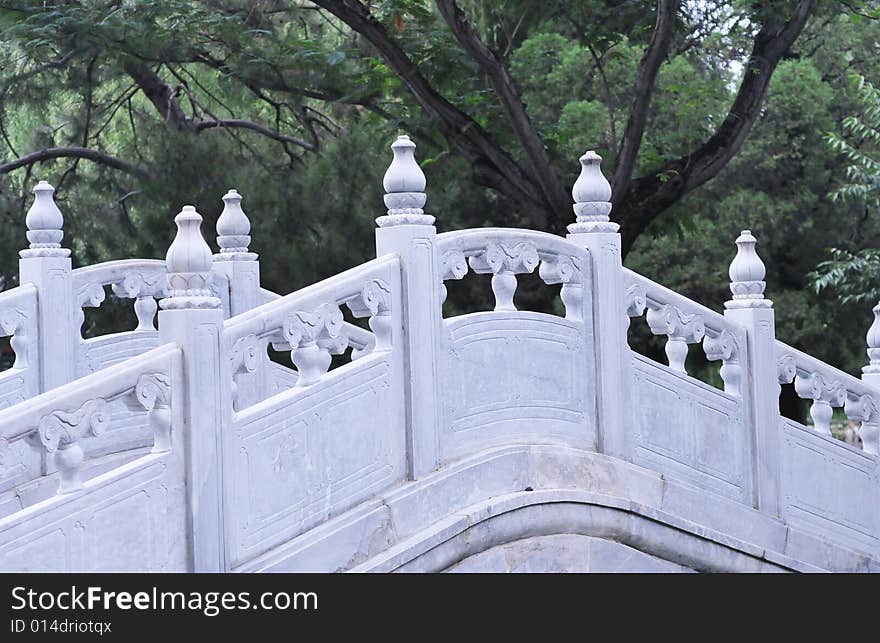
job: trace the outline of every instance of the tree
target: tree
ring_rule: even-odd
[[[863,213],[853,227],[849,247],[829,248],[830,259],[821,262],[810,276],[815,291],[831,290],[842,303],[874,303],[880,296],[880,249],[873,247],[858,247],[865,242],[864,228],[873,213],[875,220],[880,206],[880,120],[880,91],[860,73],[851,76],[860,105],[859,112],[845,117],[842,122],[844,134],[831,131],[827,137],[829,148],[848,163],[845,169],[845,182],[829,193],[832,201],[849,203],[861,208]]]
[[[23,168],[53,157],[86,160],[138,178],[154,169],[103,147],[95,113],[130,106],[136,93],[146,98],[167,128],[187,138],[220,131],[247,145],[246,133],[263,136],[281,147],[292,168],[320,152],[323,141],[339,132],[333,113],[365,110],[396,126],[402,124],[439,153],[452,151],[466,161],[474,183],[497,192],[507,210],[534,227],[560,233],[571,219],[569,190],[576,165],[573,158],[559,159],[543,128],[536,125],[510,64],[528,38],[557,32],[583,44],[600,76],[607,76],[602,61],[622,42],[643,52],[630,78],[621,78],[628,104],[616,106],[606,79],[602,97],[570,96],[606,101],[612,136],[589,142],[612,158],[614,217],[621,225],[625,252],[653,221],[687,194],[711,179],[737,154],[755,122],[772,75],[814,11],[816,0],[768,0],[747,4],[714,2],[685,5],[678,1],[593,0],[584,3],[476,2],[394,0],[373,6],[354,0],[316,0],[312,4],[265,0],[255,2],[178,0],[84,0],[45,7],[28,2],[5,2],[6,40],[17,44],[4,94],[45,74],[66,73],[84,108],[72,141],[19,151],[5,136],[12,158],[0,164],[0,172]],[[688,148],[651,157],[644,154],[647,128],[656,110],[657,78],[670,60],[691,56],[694,73],[732,77],[736,57],[744,58],[737,88],[724,115],[711,114],[712,120],[687,125],[707,134]],[[109,76],[120,93],[99,102],[96,79]],[[229,102],[227,94],[250,99]]]

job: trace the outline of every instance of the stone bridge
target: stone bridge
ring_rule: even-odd
[[[191,205],[182,209],[166,260],[131,259],[72,269],[52,186],[41,181],[26,220],[30,247],[21,252],[19,287],[0,293],[0,334],[11,336],[17,360],[0,378],[0,571],[879,571],[880,556],[880,305],[867,337],[870,362],[859,380],[779,341],[754,236],[743,230],[730,269],[732,296],[720,314],[623,267],[617,226],[609,220],[611,190],[592,151],[580,158],[582,170],[573,190],[575,220],[565,238],[533,230],[490,228],[437,233],[433,217],[425,213],[425,180],[408,137],[400,136],[384,179],[386,214],[377,218],[376,259],[283,297],[261,287],[258,256],[250,251],[250,224],[236,191],[227,192],[217,227],[219,253],[213,255],[200,231],[201,217]],[[84,339],[84,307],[99,307],[107,296],[134,300],[137,329]],[[447,282],[475,277],[490,274],[495,310],[444,316]],[[546,287],[559,289],[558,316],[516,309],[517,276],[536,272]],[[627,345],[631,322],[665,339],[666,363],[657,363]],[[798,395],[812,403],[807,425],[779,415],[780,386],[793,382]],[[698,349],[719,369],[706,382],[687,374],[686,357]],[[858,428],[846,442],[831,434],[835,408]],[[289,350],[291,362],[270,357]]]

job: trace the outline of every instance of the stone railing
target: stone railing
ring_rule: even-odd
[[[234,409],[241,410],[260,400],[243,398],[239,381],[266,365],[266,353],[269,343],[277,350],[288,350],[296,370],[292,375],[293,386],[304,387],[315,383],[329,370],[333,355],[341,355],[351,347],[350,360],[354,361],[374,351],[390,350],[392,323],[392,283],[399,281],[399,260],[395,257],[382,257],[286,296],[280,296],[265,291],[269,302],[227,320],[224,326],[225,341],[230,348],[229,359],[232,375],[237,380],[233,384]],[[341,309],[344,304],[356,318],[367,318],[371,332],[345,321]]]
[[[776,340],[773,304],[765,295],[764,268],[748,230],[739,236],[730,270],[731,297],[720,314],[622,266],[618,228],[610,219],[610,189],[594,152],[580,157],[581,173],[572,191],[575,219],[565,237],[529,230],[493,228],[438,233],[425,207],[425,180],[407,136],[391,146],[395,158],[384,177],[386,214],[377,218],[377,258],[294,293],[279,295],[261,287],[258,255],[250,251],[250,224],[237,191],[228,191],[217,227],[218,253],[213,254],[201,233],[201,215],[188,205],[175,218],[178,230],[165,259],[120,261],[71,270],[68,252],[60,247],[61,221],[47,184],[41,183],[27,220],[32,247],[22,253],[21,287],[0,294],[0,329],[12,336],[18,358],[13,368],[0,376],[0,398],[12,406],[0,413],[0,505],[27,480],[14,458],[28,462],[32,476],[59,480],[58,493],[78,498],[85,458],[107,424],[127,418],[142,433],[136,448],[178,449],[188,489],[186,538],[193,542],[188,568],[205,571],[254,568],[257,560],[350,511],[366,516],[379,494],[411,484],[422,490],[468,460],[502,449],[533,448],[598,455],[704,493],[706,507],[733,506],[772,525],[794,526],[871,555],[880,551],[880,505],[861,506],[880,491],[878,437],[880,426],[880,305],[867,340],[870,361],[860,381]],[[138,328],[105,337],[81,339],[82,307],[99,305],[108,285],[118,297],[134,299]],[[494,309],[444,318],[447,283],[472,273],[490,275]],[[536,272],[545,285],[560,285],[560,316],[525,310],[515,302],[520,276]],[[626,338],[633,318],[643,317],[651,334],[665,339],[666,364],[632,351]],[[780,386],[790,382],[811,405],[812,426],[782,418],[779,409]],[[686,361],[692,344],[699,344],[708,362],[719,363],[720,387],[694,378]],[[834,407],[859,424],[860,449],[831,437],[829,427]],[[0,521],[0,561],[6,553],[2,528],[19,520],[13,512]],[[66,332],[43,332],[61,318],[70,320]],[[291,352],[289,364],[270,358],[270,350]],[[127,463],[101,475],[120,475]]]
[[[25,401],[0,413],[0,446],[6,453],[2,459],[4,467],[15,469],[14,459],[8,454],[23,441],[42,453],[52,455],[60,477],[59,494],[73,493],[83,487],[80,472],[84,457],[81,441],[88,435],[99,436],[112,427],[110,406],[119,401],[146,413],[146,423],[152,431],[154,453],[170,451],[172,379],[180,365],[180,349],[171,343],[158,348]]]
[[[741,395],[744,378],[743,368],[745,364],[745,329],[720,314],[634,272],[624,267],[626,290],[626,326],[630,324],[629,318],[644,316],[652,334],[667,337],[665,348],[669,368],[680,373],[687,374],[686,361],[690,344],[700,344],[708,361],[721,361],[720,375],[726,392],[736,396]]]
[[[777,340],[776,345],[776,356],[778,367],[779,384],[794,384],[795,390],[800,398],[811,402],[809,411],[813,430],[822,435],[832,437],[831,424],[834,408],[842,409],[847,419],[858,424],[857,433],[861,449],[872,455],[880,455],[880,390],[869,384]]]
[[[515,311],[514,298],[517,286],[516,275],[533,273],[537,267],[541,280],[547,284],[562,284],[561,293],[566,319],[583,320],[583,281],[592,279],[588,255],[580,248],[554,235],[535,231],[498,228],[486,228],[451,232],[438,235],[437,246],[442,281],[463,279],[470,269],[477,274],[492,274],[491,285],[495,299],[494,311]],[[441,303],[446,299],[446,288],[444,284],[441,289]]]

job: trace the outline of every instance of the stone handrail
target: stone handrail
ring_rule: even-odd
[[[55,456],[55,462],[61,474],[59,493],[69,493],[81,488],[79,470],[83,460],[83,451],[78,441],[87,435],[99,435],[108,429],[110,424],[109,404],[119,399],[132,406],[148,412],[147,422],[154,432],[154,452],[167,451],[170,447],[172,381],[180,364],[181,350],[177,345],[169,343],[131,359],[32,398],[0,413],[0,439],[6,447],[13,442],[26,439],[35,447]]]
[[[105,298],[104,286],[110,285],[117,296],[136,300],[134,307],[138,322],[137,331],[155,331],[154,319],[157,308],[155,299],[167,295],[166,273],[165,262],[161,260],[143,259],[130,259],[110,261],[75,269],[71,273],[76,305],[80,307],[99,307]]]
[[[630,317],[639,317],[647,312],[646,321],[653,335],[668,336],[665,347],[669,368],[686,374],[685,362],[688,352],[688,344],[701,343],[707,358],[711,361],[722,360],[721,376],[727,392],[736,395],[741,393],[742,371],[744,365],[743,352],[746,346],[745,329],[722,315],[694,301],[629,269],[623,268],[626,293],[626,324],[628,328]]]
[[[227,320],[224,325],[224,334],[231,353],[233,374],[252,372],[256,369],[256,357],[262,349],[262,341],[292,348],[291,357],[298,370],[297,386],[304,386],[315,382],[328,370],[332,354],[340,354],[351,345],[353,360],[372,350],[388,350],[391,345],[391,313],[392,291],[399,274],[400,259],[395,256],[384,256],[298,291],[282,297]],[[376,339],[367,338],[368,333],[362,329],[349,333],[353,325],[344,323],[341,305],[346,305],[356,317],[370,317],[369,325]]]
[[[833,408],[843,407],[847,418],[861,423],[858,432],[864,452],[874,455],[880,454],[880,391],[875,387],[820,360],[777,340],[776,347],[777,372],[779,384],[793,383],[799,398],[812,401],[810,409],[814,430],[821,434],[830,436]]]
[[[354,348],[358,355],[368,352],[374,348],[375,344],[375,335],[367,330],[343,320],[343,329],[349,340],[349,344]],[[261,287],[260,295],[264,303],[269,303],[281,299],[282,295]],[[286,342],[273,342],[273,346],[278,350],[292,350]]]
[[[498,228],[480,228],[437,234],[437,245],[441,281],[463,279],[470,269],[479,274],[492,274],[492,288],[495,298],[495,311],[515,311],[514,297],[517,285],[516,275],[531,273],[538,268],[540,278],[547,284],[563,284],[561,295],[568,319],[581,319],[583,280],[591,278],[589,255],[584,249],[555,235],[538,231]],[[446,297],[446,286],[441,285],[441,303]]]

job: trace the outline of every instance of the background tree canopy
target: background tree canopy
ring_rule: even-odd
[[[5,283],[14,283],[31,188],[39,177],[55,184],[75,262],[86,263],[131,256],[162,257],[173,235],[172,217],[185,202],[196,205],[212,229],[227,187],[243,193],[266,286],[284,293],[368,259],[373,253],[373,218],[382,213],[381,180],[395,134],[411,133],[428,178],[428,208],[442,229],[490,225],[535,227],[560,234],[573,218],[569,193],[584,149],[598,150],[614,189],[612,218],[621,223],[628,266],[714,308],[728,297],[726,272],[739,229],[751,227],[768,270],[768,294],[776,303],[779,337],[851,372],[864,363],[864,334],[871,320],[870,306],[810,288],[809,276],[832,246],[847,254],[878,246],[878,216],[866,198],[831,199],[846,181],[845,160],[828,145],[829,132],[847,137],[845,123],[864,103],[853,72],[875,83],[880,75],[880,28],[874,2],[658,0],[510,1],[206,0],[0,1],[0,264]],[[453,306],[485,294],[449,291]],[[526,287],[521,294],[539,308],[552,305]]]

